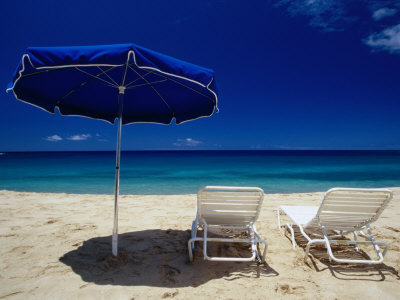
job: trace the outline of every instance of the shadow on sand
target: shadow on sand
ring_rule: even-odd
[[[305,264],[314,269],[319,273],[328,269],[335,278],[342,280],[356,280],[379,281],[384,281],[387,276],[391,276],[398,280],[400,280],[399,272],[394,268],[383,263],[379,264],[364,264],[338,263],[330,259],[325,245],[320,244],[316,244],[310,247],[310,257]],[[335,257],[345,259],[358,259],[367,260],[371,259],[370,253],[374,260],[376,255],[374,251],[365,252],[362,248],[357,252],[353,246],[332,244],[331,247]],[[305,251],[307,241],[296,226],[294,226],[295,238],[297,246],[300,247]],[[346,237],[344,240],[348,240]],[[289,236],[286,235],[290,239]]]
[[[197,252],[195,260],[191,265],[188,261],[187,242],[190,236],[190,231],[172,230],[160,230],[156,229],[119,234],[119,256],[115,257],[111,255],[111,236],[93,238],[85,241],[78,248],[63,255],[59,260],[63,263],[71,267],[74,272],[81,276],[82,280],[102,285],[116,285],[133,286],[140,285],[164,287],[174,287],[199,286],[213,279],[222,278],[229,281],[244,277],[253,278],[273,276],[279,275],[276,271],[266,264],[229,262],[216,262],[204,261],[201,252],[201,243],[196,245]],[[249,247],[236,244],[223,245],[216,243],[215,248],[211,249],[212,254],[225,255],[231,253],[241,256],[248,256]]]

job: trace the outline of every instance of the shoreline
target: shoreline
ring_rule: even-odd
[[[5,189],[0,189],[0,194],[4,192],[5,193],[15,193],[28,194],[43,195],[41,194],[48,195],[69,195],[76,196],[80,195],[91,196],[101,196],[105,197],[110,196],[114,197],[114,193],[107,194],[101,193],[102,194],[81,193],[77,193],[55,192],[41,192],[25,191],[21,191]],[[196,196],[198,193],[186,193],[182,194],[119,194],[119,196],[125,196],[123,197],[130,196],[136,197],[149,196]],[[322,194],[328,190],[323,191],[317,191],[295,192],[282,193],[274,192],[268,193],[264,191],[264,195],[276,195],[309,194],[318,194],[316,193]],[[400,186],[398,187],[376,187],[376,189],[387,189],[391,190],[395,193],[400,191]],[[346,188],[348,187],[343,187]],[[352,187],[355,188],[357,187]]]
[[[203,261],[200,246],[196,246],[198,252],[194,264],[187,264],[187,243],[196,208],[196,194],[174,195],[121,195],[119,205],[120,256],[116,259],[110,258],[113,209],[113,195],[19,192],[0,190],[0,218],[1,222],[0,237],[0,297],[13,299],[39,298],[43,299],[66,298],[109,298],[128,299],[173,298],[177,299],[204,298],[260,299],[269,297],[299,299],[313,298],[324,299],[358,299],[363,296],[390,299],[396,299],[400,293],[399,281],[400,259],[400,187],[393,187],[394,197],[379,219],[371,226],[376,239],[388,243],[389,249],[383,264],[376,266],[360,265],[356,266],[332,264],[325,260],[325,248],[312,250],[313,258],[308,264],[303,263],[304,251],[301,242],[293,250],[290,240],[277,229],[276,208],[280,205],[319,205],[323,192],[311,193],[266,194],[259,219],[256,224],[259,233],[269,244],[265,266],[254,263],[222,263]],[[242,255],[240,248],[228,248],[237,254]],[[366,256],[370,253],[365,249]]]

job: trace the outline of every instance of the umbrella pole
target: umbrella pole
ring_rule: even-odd
[[[116,155],[116,162],[115,185],[115,191],[114,214],[114,221],[112,237],[112,254],[117,257],[118,253],[118,207],[119,185],[119,177],[120,163],[121,141],[122,117],[124,89],[120,89],[118,103],[119,106],[118,111],[118,137]]]

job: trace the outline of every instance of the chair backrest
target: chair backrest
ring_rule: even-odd
[[[262,189],[255,187],[237,187],[215,186],[205,186],[198,191],[197,200],[197,212],[200,224],[203,218],[209,225],[245,226],[254,223],[258,218],[264,197],[264,193]]]
[[[376,221],[393,196],[392,191],[387,189],[364,189],[342,188],[334,188],[327,191],[325,194],[315,219],[314,222],[322,225],[329,229],[359,230],[366,225]]]

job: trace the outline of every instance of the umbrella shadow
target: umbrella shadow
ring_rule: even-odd
[[[97,237],[85,241],[76,249],[64,254],[59,260],[68,266],[86,282],[102,285],[111,285],[134,286],[141,285],[163,287],[185,287],[189,286],[196,287],[214,279],[222,278],[229,281],[241,278],[256,278],[280,275],[274,269],[267,264],[228,262],[216,262],[204,261],[200,250],[201,245],[197,245],[196,257],[194,263],[188,263],[187,242],[190,237],[190,230],[185,231],[179,230],[163,230],[155,229],[125,233],[119,235],[119,253],[117,257],[111,256],[111,236]],[[220,245],[211,250],[212,254],[216,252],[223,255],[234,252],[240,256],[248,256],[250,248],[235,244],[229,245]]]
[[[384,281],[387,276],[391,276],[398,280],[400,280],[399,272],[394,268],[383,263],[379,264],[367,264],[339,263],[330,259],[325,245],[319,244],[314,244],[310,249],[310,256],[306,263],[311,268],[312,268],[318,272],[322,272],[326,270],[330,271],[333,277],[342,280],[355,280],[378,281]],[[342,245],[332,244],[331,247],[335,257],[346,259],[357,259],[370,260],[371,258],[368,253],[361,249],[357,252],[354,247],[349,245],[344,246]],[[295,239],[297,245],[305,251],[307,243],[308,242],[300,232],[297,227],[294,227]],[[348,240],[350,239],[344,238],[342,240]]]

